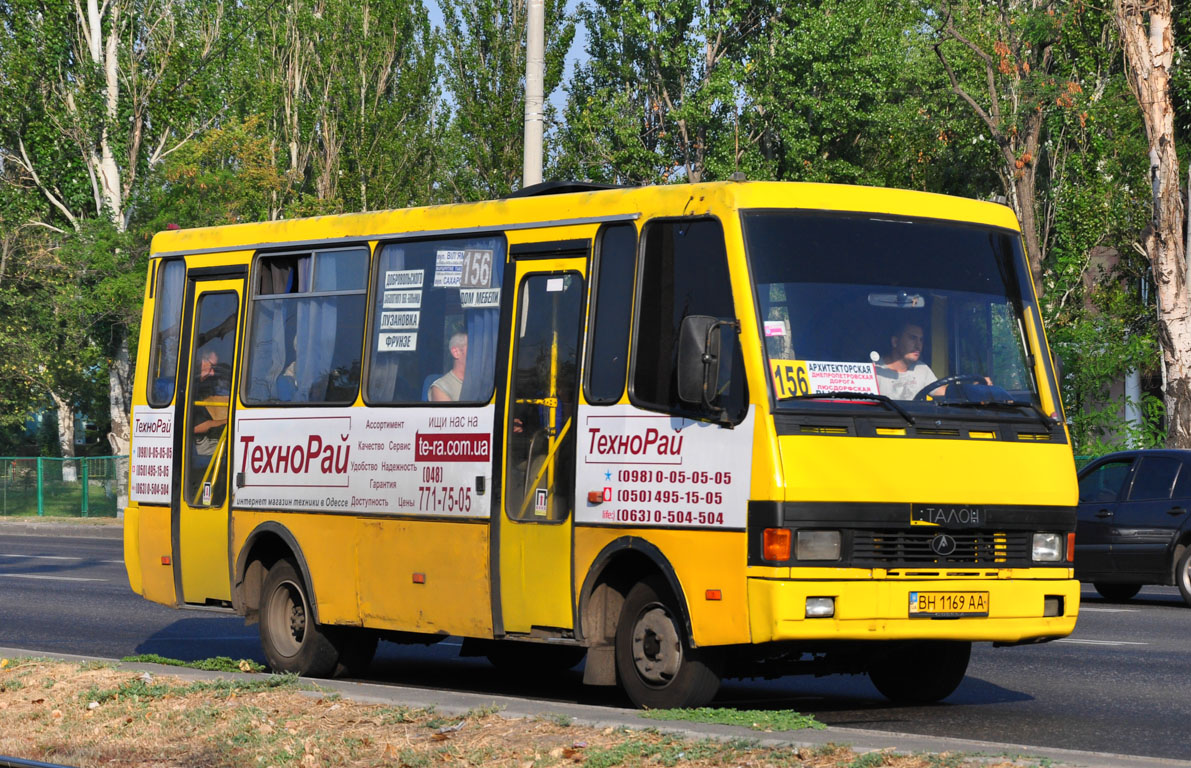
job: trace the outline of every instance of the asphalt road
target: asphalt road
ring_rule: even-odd
[[[1147,588],[1129,604],[1107,604],[1088,586],[1076,632],[1068,639],[1040,646],[995,649],[986,644],[976,645],[966,681],[944,703],[927,707],[893,707],[883,700],[865,677],[787,678],[775,681],[726,681],[716,704],[744,708],[793,708],[836,726],[1174,759],[1191,759],[1185,725],[1191,720],[1191,668],[1187,638],[1191,617],[1174,588]],[[256,630],[231,614],[202,610],[179,611],[145,601],[130,591],[123,569],[120,540],[8,535],[0,531],[0,646],[114,658],[147,653],[188,660],[220,655],[263,661]],[[382,644],[368,679],[416,687],[531,697],[547,702],[625,706],[616,690],[581,686],[579,671],[539,680],[535,675],[505,675],[482,659],[458,658],[459,642],[453,638],[431,647]]]

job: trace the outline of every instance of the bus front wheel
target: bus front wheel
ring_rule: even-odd
[[[919,641],[899,645],[883,654],[870,666],[869,677],[879,692],[895,704],[927,704],[942,700],[955,691],[965,677],[970,657],[971,643],[955,641]]]
[[[260,631],[263,651],[270,668],[275,672],[285,672],[314,677],[328,677],[336,673],[340,654],[332,640],[314,621],[304,582],[295,564],[289,560],[279,560],[268,572],[264,580],[260,606]]]
[[[702,649],[693,649],[687,641],[681,615],[669,590],[661,579],[644,580],[632,587],[625,599],[617,625],[615,655],[618,677],[625,692],[636,706],[648,708],[682,708],[703,706],[713,698],[719,687],[720,680],[711,654]]]

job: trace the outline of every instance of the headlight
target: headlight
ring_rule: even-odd
[[[807,531],[801,530],[797,532],[795,552],[796,559],[803,561],[832,561],[839,560],[841,547],[840,531]]]
[[[1063,552],[1062,535],[1055,533],[1035,533],[1033,536],[1032,559],[1037,562],[1058,562],[1062,560]]]

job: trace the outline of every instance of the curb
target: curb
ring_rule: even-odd
[[[689,739],[745,740],[769,747],[819,747],[829,744],[846,745],[859,753],[890,751],[901,754],[948,753],[1021,763],[1096,768],[1191,768],[1191,762],[1168,759],[909,734],[854,728],[827,727],[821,730],[803,730],[782,735],[735,726],[708,724],[697,730],[682,722],[641,719],[636,710],[460,692],[353,681],[300,678],[301,682],[319,690],[307,693],[315,698],[331,692],[358,703],[432,708],[444,714],[460,715],[480,707],[499,706],[499,715],[509,719],[524,719],[550,715],[565,715],[576,724],[598,728],[623,727],[635,730],[655,729]],[[110,663],[120,669],[175,677],[186,680],[243,679],[260,678],[259,674],[208,671],[159,664],[124,662],[112,659],[0,647],[0,656],[32,656],[82,662],[95,661]]]
[[[41,536],[105,539],[123,539],[123,519],[99,518],[24,519],[0,518],[0,535]]]

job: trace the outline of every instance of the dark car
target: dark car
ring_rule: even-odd
[[[1134,596],[1143,585],[1177,585],[1185,601],[1191,605],[1191,450],[1135,450],[1113,453],[1100,458],[1079,472],[1079,501],[1075,551],[1076,578],[1091,583],[1101,595],[1111,601],[1124,601]]]

